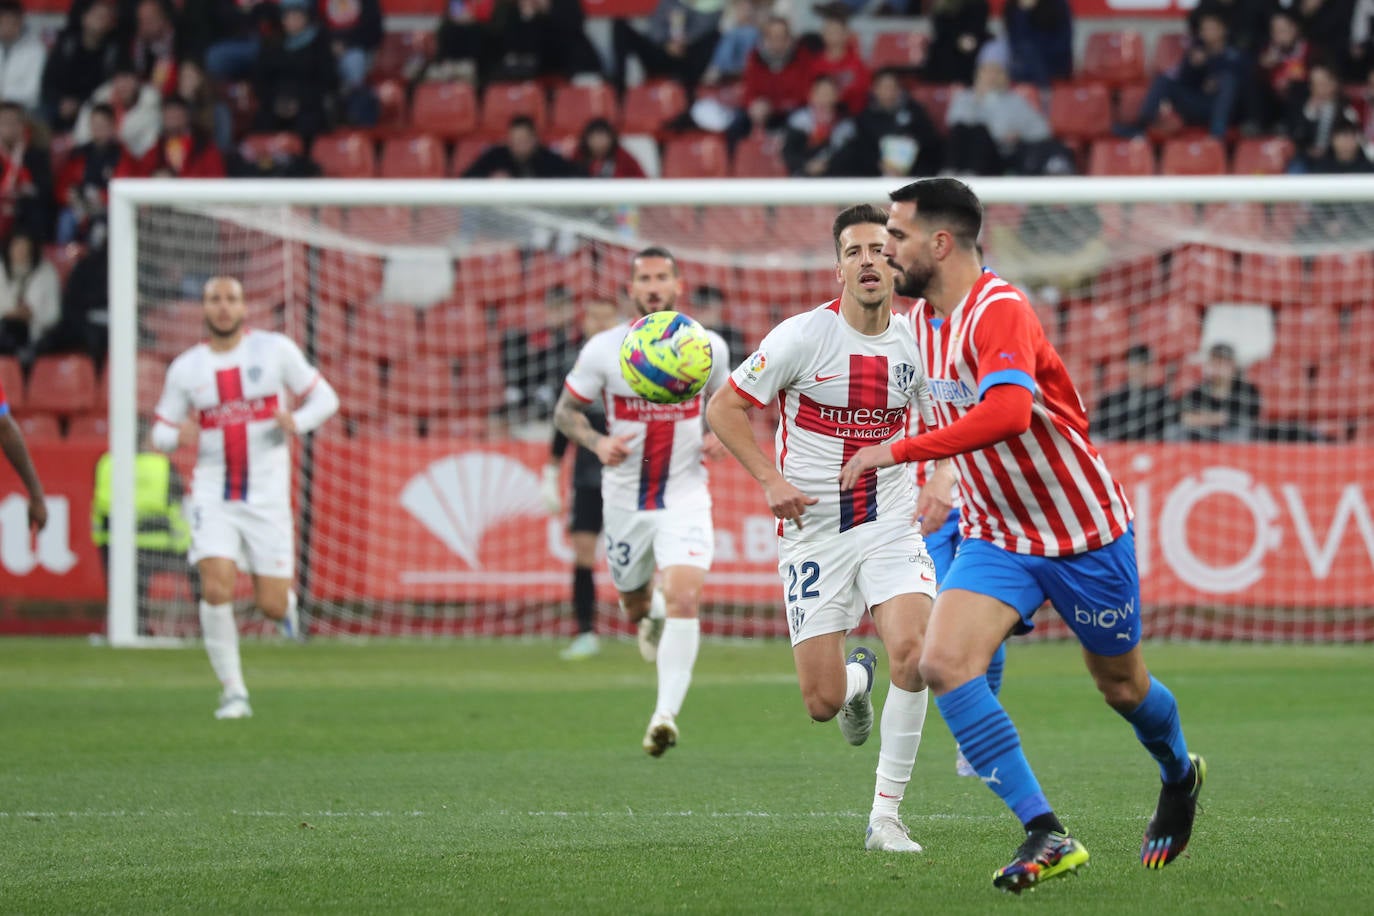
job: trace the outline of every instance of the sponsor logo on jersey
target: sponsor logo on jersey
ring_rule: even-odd
[[[799,428],[840,439],[882,442],[900,433],[905,427],[907,407],[890,408],[840,407],[822,404],[804,395],[799,395],[796,423]]]
[[[763,351],[756,351],[750,357],[746,365],[747,371],[755,374],[763,372],[767,364],[766,356]]]
[[[701,408],[701,397],[697,396],[686,402],[663,404],[648,401],[640,398],[615,395],[613,404],[614,408],[614,415],[617,420],[637,422],[668,421],[677,421],[694,419],[700,416]]]
[[[199,425],[204,430],[219,429],[246,423],[273,419],[278,409],[278,396],[274,394],[265,397],[246,399],[238,399],[202,409],[199,413]]]
[[[977,392],[961,379],[930,378],[929,383],[931,394],[934,400],[946,402],[962,407],[968,407],[974,405],[977,401]]]
[[[1136,614],[1133,600],[1121,608],[1085,609],[1074,604],[1074,622],[1082,626],[1090,626],[1105,630],[1113,630]]]

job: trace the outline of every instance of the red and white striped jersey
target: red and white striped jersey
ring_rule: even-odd
[[[838,300],[784,320],[765,337],[758,350],[735,370],[730,379],[733,388],[757,407],[778,397],[781,417],[775,443],[776,465],[786,480],[819,502],[806,508],[801,537],[841,532],[894,512],[910,517],[915,507],[909,470],[897,467],[869,471],[851,491],[840,491],[838,480],[842,467],[861,447],[894,441],[903,437],[912,405],[931,410],[909,321],[895,315],[882,335],[860,334],[842,318]]]
[[[182,353],[170,365],[155,417],[157,423],[177,427],[189,417],[199,420],[200,432],[191,493],[194,501],[241,501],[259,505],[289,505],[291,454],[288,439],[274,417],[279,410],[287,409],[286,392],[304,398],[322,379],[293,341],[277,332],[249,330],[233,350],[218,352],[203,342]]]
[[[729,351],[721,336],[710,330],[713,360],[711,378],[701,394],[681,403],[661,404],[637,397],[621,373],[619,352],[631,325],[625,323],[597,334],[585,343],[564,383],[569,394],[585,404],[602,399],[610,436],[631,435],[630,454],[620,465],[602,468],[603,503],[609,507],[644,510],[709,507],[708,475],[702,459],[704,399],[722,385],[729,372]]]
[[[911,464],[914,486],[918,494],[934,469],[936,462],[932,460],[916,461]],[[919,412],[912,411],[908,426],[907,435],[913,437],[937,428],[926,423]],[[961,506],[962,501],[956,486],[952,496],[952,506],[956,509]]]
[[[1077,554],[1103,546],[1123,534],[1131,518],[1131,509],[1124,493],[1089,440],[1087,416],[1077,390],[1022,291],[990,272],[985,271],[947,321],[940,321],[929,304],[922,301],[910,314],[930,385],[939,427],[949,426],[973,408],[990,388],[1000,384],[1020,384],[1034,394],[1031,425],[1024,434],[989,447],[955,457],[963,503],[961,530],[963,537],[985,540],[1017,553],[1050,556]]]

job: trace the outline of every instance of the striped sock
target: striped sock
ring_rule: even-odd
[[[990,689],[994,696],[1000,695],[1000,688],[1002,684],[1003,674],[1006,656],[1005,641],[998,646],[989,664],[986,677]]]
[[[986,785],[999,796],[1023,824],[1052,811],[1022,751],[1015,727],[990,689],[985,676],[980,676],[937,698],[937,705],[966,758]]]

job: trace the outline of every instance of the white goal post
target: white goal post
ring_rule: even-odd
[[[1010,280],[1042,290],[1042,319],[1051,322],[1068,364],[1092,376],[1078,381],[1096,397],[1117,382],[1128,339],[1132,342],[1160,304],[1197,308],[1198,331],[1189,349],[1239,328],[1242,362],[1268,366],[1291,347],[1291,317],[1311,294],[1353,342],[1351,386],[1374,379],[1374,338],[1359,337],[1374,328],[1374,278],[1362,258],[1374,250],[1374,178],[1343,176],[968,179],[989,212],[985,235],[989,265]],[[727,263],[746,284],[754,266],[824,268],[829,237],[798,239],[788,235],[791,208],[835,208],[859,202],[883,203],[901,180],[424,181],[390,180],[119,180],[112,182],[109,209],[109,423],[113,478],[110,536],[108,637],[115,646],[151,645],[158,639],[140,631],[134,490],[143,340],[140,324],[151,302],[139,274],[180,223],[158,214],[186,212],[271,235],[279,211],[283,242],[325,250],[356,230],[304,228],[291,214],[308,209],[413,208],[451,222],[452,259],[464,255],[473,233],[504,214],[540,215],[528,225],[568,229],[574,249],[621,236],[626,250],[659,242],[698,261]],[[1192,613],[1171,635],[1255,638],[1371,639],[1368,590],[1374,582],[1374,531],[1368,500],[1374,499],[1374,414],[1312,407],[1275,415],[1344,427],[1334,442],[1347,446],[1348,479],[1336,491],[1304,504],[1303,484],[1319,485],[1330,470],[1314,451],[1335,445],[1275,443],[1255,460],[1277,462],[1275,474],[1259,474],[1219,443],[1196,444],[1196,474],[1166,483],[1146,473],[1148,464],[1175,461],[1178,453],[1122,452],[1109,457],[1118,475],[1133,468],[1128,491],[1157,548],[1141,560],[1143,575],[1168,575],[1168,605],[1196,609],[1216,594],[1221,610]],[[768,212],[768,232],[747,242],[688,249],[671,238],[656,237],[645,219],[629,227],[606,224],[604,239],[581,222],[584,212],[726,207]],[[1090,237],[1096,248],[1063,275],[1084,274],[1080,288],[1063,289],[1056,266],[1066,255],[1047,242],[1064,235]],[[1248,231],[1239,224],[1259,213],[1266,226],[1319,223],[1314,207],[1355,215],[1328,232]],[[1268,598],[1240,600],[1241,589],[1261,589],[1281,560],[1264,555],[1279,549],[1308,572],[1281,579]],[[1316,292],[1327,257],[1351,257],[1337,294]],[[1190,508],[1207,500],[1230,500],[1222,527],[1190,520]],[[1303,588],[1329,590],[1292,624],[1279,614]],[[1184,293],[1184,263],[1205,279],[1218,256],[1228,279]],[[818,304],[799,293],[769,313],[775,317]],[[715,633],[775,633],[766,625],[734,629],[733,609]],[[1320,388],[1330,370],[1312,360],[1301,377]],[[1254,606],[1265,624],[1235,626],[1233,616]],[[1247,334],[1263,309],[1273,317],[1268,332]],[[1214,556],[1190,541],[1190,534],[1216,541]],[[518,291],[523,279],[517,270],[501,280]],[[1255,531],[1235,528],[1235,505]],[[1197,362],[1180,359],[1180,386]],[[1082,214],[1091,214],[1092,230],[1080,233]],[[218,235],[203,242],[209,260]]]

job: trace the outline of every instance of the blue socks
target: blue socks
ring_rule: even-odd
[[[989,664],[986,676],[987,684],[994,696],[999,696],[1006,656],[1005,640],[998,647]]]
[[[990,688],[988,676],[980,676],[937,698],[937,705],[966,758],[987,785],[1003,800],[1023,824],[1052,811],[1022,751],[1016,729]]]
[[[1159,764],[1163,782],[1176,783],[1187,777],[1191,764],[1181,727],[1176,700],[1169,690],[1152,676],[1150,680],[1150,689],[1138,708],[1122,716],[1132,724],[1140,742]]]

